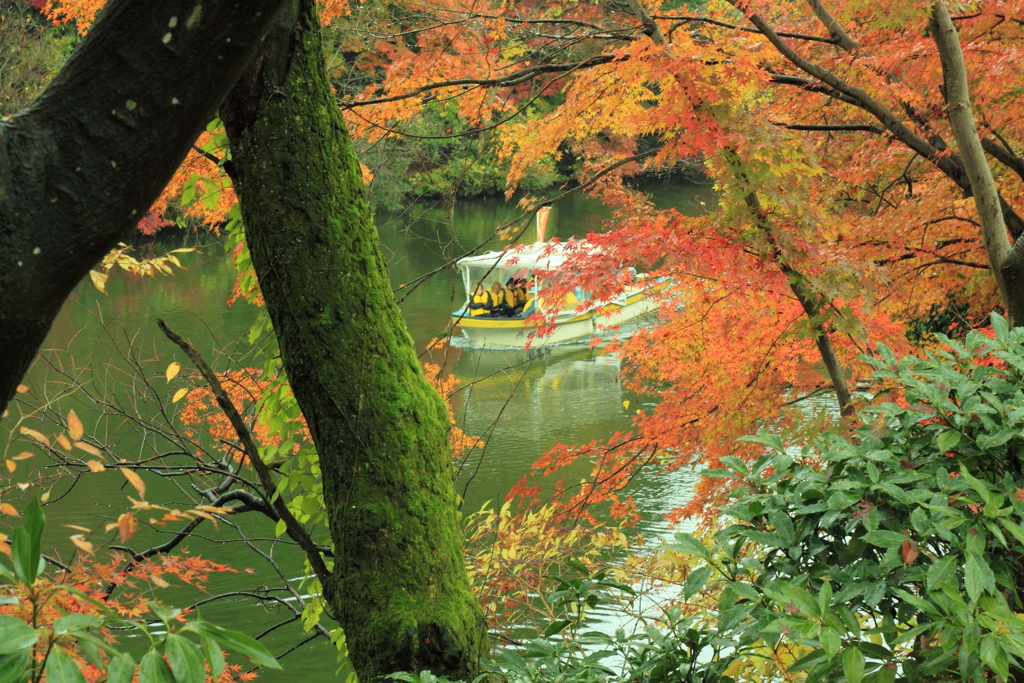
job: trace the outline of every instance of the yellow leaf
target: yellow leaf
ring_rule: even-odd
[[[170,586],[168,582],[157,576],[154,575],[149,578],[150,582],[162,588],[166,588]]]
[[[93,554],[94,552],[93,544],[86,540],[82,534],[77,534],[70,536],[70,540],[79,548],[89,554]]]
[[[145,485],[138,474],[131,470],[126,468],[121,468],[121,471],[126,478],[136,490],[140,496],[144,498],[146,489]]]
[[[66,451],[70,451],[72,447],[71,441],[63,434],[57,435],[57,441],[62,448]]]
[[[20,515],[16,509],[12,505],[8,503],[0,503],[0,512],[7,515],[11,516],[20,517]]]
[[[108,274],[93,270],[89,271],[90,278],[94,286],[102,293],[107,294],[105,290],[105,285],[108,278]]]
[[[118,530],[119,536],[122,542],[125,542],[133,536],[137,529],[137,520],[132,512],[128,512],[119,516],[118,521]]]
[[[93,531],[86,527],[75,525],[67,524],[69,525],[64,525],[65,527],[84,532],[85,533],[90,533]]]
[[[197,505],[194,509],[212,513],[219,514],[230,514],[235,511],[230,508],[224,507],[220,507],[205,505]]]
[[[172,402],[175,403],[182,399],[187,394],[189,390],[186,388],[181,388],[173,395]]]
[[[9,535],[0,533],[0,551],[12,558],[12,552],[7,542],[8,536]]]
[[[35,430],[30,429],[26,427],[21,427],[19,430],[20,433],[31,438],[44,446],[49,447],[50,445],[49,439],[43,434]]]
[[[11,458],[12,460],[19,461],[27,459],[34,457],[34,453],[25,451]]]
[[[630,403],[629,399],[622,402],[624,409],[628,410]]]
[[[67,417],[68,429],[70,436],[73,441],[78,441],[82,439],[84,433],[84,429],[81,421],[73,410],[69,410]]]
[[[101,451],[95,447],[87,443],[80,441],[76,441],[74,444],[75,447],[80,449],[92,455],[99,457],[104,457]]]
[[[29,387],[23,384],[19,384],[16,388],[16,392],[21,394],[25,394],[29,392]]]
[[[40,497],[40,501],[45,504],[49,500],[51,493],[50,489],[49,491],[44,492]]]
[[[96,460],[90,460],[86,462],[88,467],[91,472],[101,472],[106,470],[105,466],[100,462]]]
[[[7,459],[5,461],[5,465],[9,472],[12,473],[16,470],[17,464],[13,460]]]
[[[166,379],[169,382],[178,374],[181,368],[180,363],[176,362],[172,362],[167,368],[165,373]]]

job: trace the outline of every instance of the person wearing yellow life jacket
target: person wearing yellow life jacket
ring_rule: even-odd
[[[491,299],[487,292],[483,289],[482,285],[478,283],[470,299],[470,311],[469,316],[474,317],[484,315],[491,311]]]
[[[518,278],[514,284],[515,306],[515,311],[517,315],[521,315],[525,307],[529,297],[526,280],[525,278]]]
[[[517,298],[515,281],[513,277],[509,277],[502,289],[505,304],[508,308],[505,314],[511,317],[517,313]]]
[[[489,317],[507,317],[511,308],[507,303],[504,290],[499,282],[495,282],[487,293],[490,299],[491,307]]]
[[[525,299],[522,312],[523,316],[528,317],[537,312],[538,302],[535,291],[536,285],[536,275],[531,275],[525,289]]]

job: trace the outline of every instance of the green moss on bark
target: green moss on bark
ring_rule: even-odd
[[[232,144],[232,172],[241,201],[249,248],[279,341],[286,371],[320,454],[326,500],[337,560],[326,596],[345,630],[352,661],[363,680],[400,669],[432,671],[458,677],[472,676],[487,644],[482,612],[468,585],[457,522],[447,435],[447,412],[440,397],[426,381],[393,296],[364,193],[360,169],[326,75],[318,25],[311,1],[296,0],[249,78],[240,83],[222,111]]]

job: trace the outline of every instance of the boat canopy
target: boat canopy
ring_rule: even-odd
[[[478,282],[486,289],[496,281],[503,285],[509,277],[524,278],[536,272],[549,272],[558,270],[568,257],[561,245],[552,245],[548,243],[536,243],[520,249],[512,249],[505,251],[493,251],[478,256],[463,258],[457,264],[462,272],[467,293],[471,293]]]

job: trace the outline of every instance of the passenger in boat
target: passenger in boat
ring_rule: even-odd
[[[508,317],[513,309],[507,302],[505,292],[500,282],[495,282],[492,286],[488,293],[490,300],[491,307],[489,317]]]
[[[505,303],[509,310],[505,314],[511,318],[517,314],[517,300],[515,280],[513,277],[509,277],[502,289]]]
[[[537,312],[537,302],[535,295],[536,276],[531,274],[523,289],[525,297],[521,315],[527,318]]]
[[[522,315],[526,305],[528,297],[527,283],[525,278],[519,278],[514,282],[515,306],[516,315]]]
[[[478,283],[470,299],[470,316],[473,317],[484,315],[491,311],[491,301],[485,289]]]

